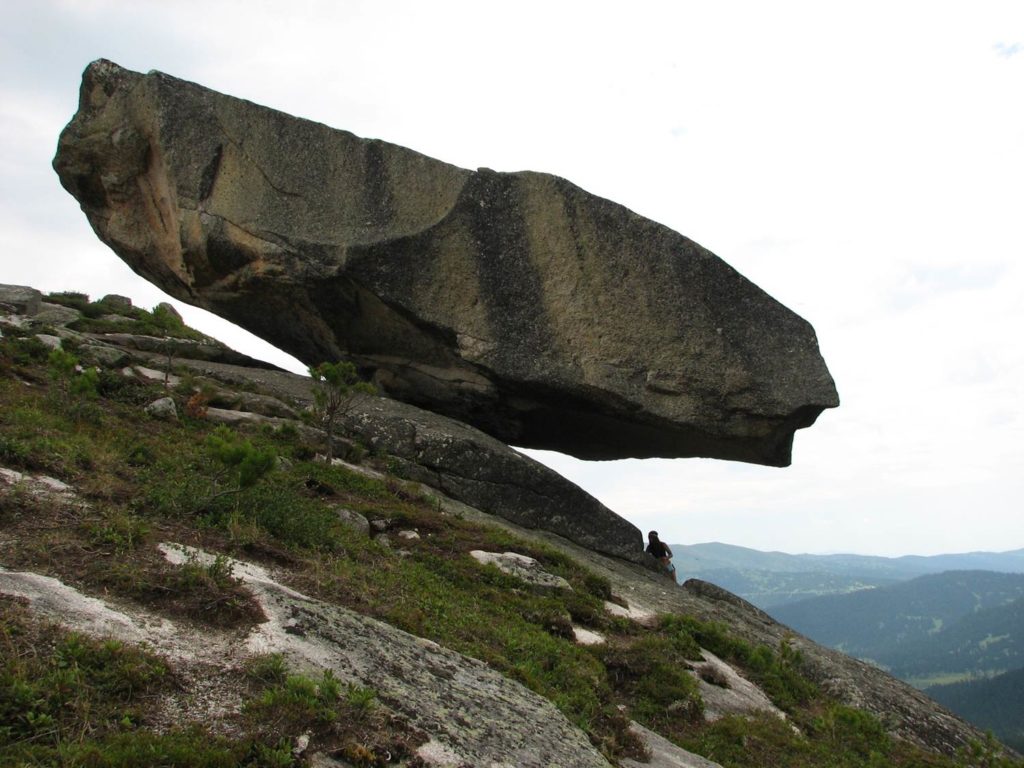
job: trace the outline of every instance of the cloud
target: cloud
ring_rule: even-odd
[[[546,454],[549,462],[637,524],[658,529],[674,542],[716,539],[765,549],[904,553],[1024,546],[1019,500],[1024,496],[1024,350],[1017,330],[1024,326],[1024,187],[1024,108],[1017,69],[1022,43],[990,41],[1018,33],[1021,4],[987,5],[967,15],[935,6],[922,33],[920,13],[896,3],[844,15],[825,4],[748,4],[742,12],[721,4],[544,3],[526,0],[513,6],[475,3],[295,3],[284,16],[278,3],[251,2],[241,16],[232,2],[133,3],[110,0],[0,2],[0,281],[131,296],[146,307],[167,299],[100,244],[49,166],[60,130],[74,112],[81,68],[101,55],[136,70],[155,69],[365,136],[379,136],[465,167],[526,168],[558,174],[694,238],[813,324],[844,404],[796,436],[793,467],[780,470],[701,460],[588,463]],[[187,307],[186,319],[255,355],[264,354],[240,333]]]
[[[963,291],[982,291],[995,285],[1007,272],[1007,265],[994,263],[956,263],[947,265],[936,265],[920,264],[908,265],[904,274],[897,284],[893,286],[890,296],[891,307],[899,311],[906,311],[926,301],[932,301],[947,293]]]

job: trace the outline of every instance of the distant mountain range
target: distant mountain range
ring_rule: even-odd
[[[843,554],[829,555],[789,554],[778,552],[767,552],[715,542],[693,545],[671,544],[677,569],[682,578],[696,577],[716,584],[765,609],[817,596],[841,594],[890,585],[925,575],[954,570],[981,570],[1008,573],[1024,573],[1024,549],[1000,553],[978,552],[929,556],[906,556],[895,558]]]

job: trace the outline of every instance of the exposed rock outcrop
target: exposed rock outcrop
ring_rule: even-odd
[[[0,313],[6,314],[33,315],[39,312],[42,301],[41,292],[31,287],[11,285],[0,285]]]
[[[220,667],[239,666],[247,656],[280,651],[292,665],[304,670],[331,670],[341,681],[374,687],[385,706],[430,736],[431,741],[421,755],[427,765],[560,766],[579,768],[608,768],[609,763],[593,748],[579,729],[572,726],[551,703],[479,662],[350,610],[309,598],[280,584],[262,567],[235,561],[231,571],[248,586],[268,618],[239,643],[239,638],[209,630],[203,632],[135,607],[128,611],[85,595],[54,578],[0,568],[0,593],[28,600],[34,612],[76,630],[147,645],[187,668],[193,664],[219,661]],[[214,557],[199,551],[171,545],[163,547],[168,558],[180,563],[190,557],[207,565]]]
[[[474,559],[484,565],[492,564],[503,572],[521,579],[525,582],[537,586],[564,589],[571,589],[570,584],[564,578],[551,574],[544,570],[536,559],[514,552],[499,553],[474,550],[469,553]]]
[[[595,751],[579,752],[580,733],[551,718],[552,709],[474,661],[464,666],[462,657],[369,619],[321,601],[302,597],[269,578],[279,566],[279,578],[288,579],[283,553],[256,547],[253,554],[275,564],[263,570],[238,562],[236,570],[261,597],[262,611],[272,622],[245,652],[239,652],[239,633],[195,628],[134,603],[81,600],[82,595],[5,558],[16,556],[18,541],[8,533],[0,543],[3,565],[17,566],[19,572],[0,570],[0,592],[28,598],[40,613],[90,632],[116,634],[179,660],[184,652],[200,654],[196,663],[183,663],[177,671],[192,685],[208,685],[219,692],[224,691],[224,665],[237,663],[248,652],[279,647],[294,661],[309,660],[324,648],[343,679],[372,680],[390,676],[381,691],[397,711],[416,707],[417,723],[433,736],[420,756],[445,766],[502,756],[517,764],[530,764],[515,751],[517,740],[530,745],[539,720],[546,729],[543,744],[566,743],[583,764],[603,765]],[[804,671],[839,701],[875,713],[888,731],[913,743],[950,755],[982,734],[917,691],[880,670],[797,636],[749,603],[714,585],[690,579],[681,589],[661,575],[565,538],[576,534],[570,525],[559,535],[534,526],[525,527],[465,505],[438,491],[430,508],[444,527],[462,521],[507,529],[520,538],[549,545],[605,580],[615,601],[605,605],[611,615],[629,618],[645,626],[636,632],[658,632],[660,612],[682,614],[725,624],[731,636],[775,648],[787,642],[804,655]],[[59,531],[95,530],[83,514],[89,508],[72,487],[55,478],[0,468],[0,491],[8,513],[19,504],[45,502],[40,508],[58,510]],[[279,371],[249,369],[212,362],[180,360],[198,374],[268,392],[297,410],[310,401],[309,380]],[[771,711],[763,698],[722,661],[704,653],[705,661],[692,664],[698,676],[726,683],[728,687],[700,685],[707,715]],[[389,510],[375,508],[371,520],[336,506],[336,499],[326,511],[359,531],[351,540],[373,534],[379,543],[393,532],[395,549],[379,551],[383,573],[412,553],[396,548],[401,544],[415,551],[437,540],[425,524],[423,539],[405,541],[407,521],[391,521]],[[506,730],[471,730],[437,692],[449,684],[446,674],[453,671],[456,707],[482,708],[475,687],[497,692],[500,725],[513,724]],[[407,446],[405,458],[392,456],[391,466],[417,468],[440,485],[444,472],[417,462],[434,450],[444,454],[439,423],[437,442],[421,439],[419,428],[397,430],[392,446]],[[714,764],[679,749],[650,733],[634,730],[651,753],[651,765],[708,767]],[[291,420],[239,411],[217,411],[226,419],[294,428],[313,446],[321,436],[311,427]],[[570,629],[578,642],[600,643],[603,637],[592,630],[616,631],[600,620],[583,627],[568,623],[575,617],[566,612],[564,630]],[[0,317],[4,330],[31,340],[39,318]],[[221,713],[241,704],[237,696],[229,702],[219,695],[208,700]],[[123,350],[133,365],[150,359],[145,351]],[[483,452],[468,467],[503,463]],[[381,480],[390,479],[381,472],[363,466],[350,468]],[[557,748],[552,746],[547,758],[554,764],[566,764]],[[207,713],[190,709],[186,720],[203,721]],[[404,684],[421,689],[404,704]],[[473,483],[451,483],[452,492],[473,488]],[[250,402],[277,408],[279,403],[257,398]],[[579,594],[551,589],[546,596]],[[586,507],[575,525],[585,528]],[[396,413],[416,410],[398,403]],[[482,682],[471,677],[478,670],[487,677]],[[39,538],[28,549],[42,551]],[[98,341],[97,348],[120,349]],[[329,764],[313,758],[310,765]]]
[[[232,570],[254,593],[269,621],[259,626],[244,642],[248,651],[257,653],[280,652],[302,667],[330,668],[343,680],[375,687],[382,701],[446,747],[457,759],[453,764],[526,766],[605,767],[609,764],[551,703],[482,663],[352,611],[304,596],[276,582],[263,567],[237,561]],[[183,563],[190,554],[208,563],[214,558],[205,553],[172,545],[163,548],[168,557]]]
[[[137,271],[171,294],[224,316],[310,363],[347,358],[355,360],[386,394],[469,423],[509,444],[558,450],[585,458],[707,456],[781,466],[789,463],[793,433],[839,402],[811,326],[694,242],[615,203],[596,197],[562,179],[538,173],[471,172],[377,140],[366,140],[155,72],[143,76],[101,59],[85,71],[78,113],[62,134],[54,164],[63,184],[79,201],[98,235]]]
[[[803,671],[835,699],[849,706],[869,711],[883,722],[889,732],[909,742],[950,756],[974,741],[982,741],[985,735],[977,728],[941,707],[921,692],[876,667],[820,645],[794,632],[748,602],[717,586],[691,578],[677,589],[658,574],[622,560],[609,558],[543,532],[526,530],[509,523],[460,506],[463,515],[504,526],[520,536],[535,538],[558,547],[598,574],[609,579],[614,594],[628,599],[630,613],[656,623],[658,612],[688,615],[728,626],[730,633],[752,644],[778,648],[781,643],[788,642],[804,656]],[[605,606],[613,611],[614,602]]]
[[[544,528],[591,549],[636,561],[644,560],[641,531],[589,494],[549,468],[470,426],[398,401],[377,397],[360,397],[340,420],[345,432],[379,453],[389,455],[391,467],[405,478],[425,484],[467,504],[531,528]],[[313,443],[324,438],[318,430],[298,420],[298,412],[313,403],[310,378],[267,367],[252,367],[224,362],[243,356],[212,340],[209,344],[183,344],[177,347],[173,365],[191,369],[212,392],[206,414],[211,420],[230,425],[291,425]],[[91,360],[120,364],[135,361],[122,371],[139,379],[178,386],[181,377],[166,372],[167,356],[154,350],[164,340],[130,334],[83,334],[60,327],[59,331],[78,341]],[[39,315],[15,315],[23,323],[37,324]],[[0,285],[0,293],[10,287],[14,296],[34,289]],[[213,349],[226,350],[229,354],[212,359],[205,351]],[[336,449],[349,440],[335,435]],[[139,338],[151,339],[151,343],[137,344]],[[70,309],[72,322],[80,313]],[[254,387],[268,394],[250,392]],[[137,363],[145,360],[152,368]]]
[[[642,762],[626,758],[621,761],[622,768],[722,768],[719,764],[684,750],[661,736],[633,721],[629,729],[642,741],[650,756],[648,761]]]
[[[763,712],[785,719],[785,714],[774,705],[765,693],[717,656],[702,648],[701,651],[704,661],[694,663],[694,668],[691,673],[697,681],[705,707],[704,716],[707,720],[716,720],[731,714],[749,714]]]
[[[392,456],[392,469],[402,476],[426,484],[477,508],[486,510],[529,528],[542,527],[592,549],[638,561],[642,556],[642,535],[635,526],[609,509],[592,496],[554,471],[482,432],[453,420],[394,400],[366,397],[341,418],[345,431],[361,439],[369,446]]]
[[[106,333],[102,334],[88,334],[90,338],[123,348],[155,353],[167,358],[186,358],[196,360],[206,360],[255,368],[278,370],[277,366],[261,361],[233,350],[221,343],[214,340],[199,341],[188,339],[164,338],[128,333]],[[171,306],[164,304],[160,306]]]

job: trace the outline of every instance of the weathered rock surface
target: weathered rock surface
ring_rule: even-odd
[[[235,351],[215,340],[198,341],[190,339],[164,338],[128,333],[105,333],[103,334],[85,334],[88,338],[124,349],[149,352],[173,359],[184,358],[232,364],[254,368],[279,369],[275,366]]]
[[[100,59],[84,73],[79,111],[63,133],[54,165],[64,186],[79,200],[95,230],[131,267],[169,293],[236,322],[309,363],[353,358],[387,395],[454,417],[514,445],[560,450],[585,458],[708,456],[774,465],[789,464],[793,433],[839,402],[811,326],[693,241],[553,175],[464,170],[379,140],[366,140],[155,72],[141,75]]]
[[[636,527],[606,507],[592,496],[554,471],[482,432],[448,418],[397,401],[365,396],[341,420],[345,432],[357,437],[374,449],[393,455],[393,470],[402,476],[436,488],[459,500],[530,528],[541,527],[595,550],[634,560],[643,557],[641,532]]]
[[[236,634],[174,622],[136,606],[118,606],[87,596],[53,578],[29,572],[9,571],[0,566],[0,593],[28,600],[34,613],[79,631],[145,645],[177,662],[176,670],[188,680],[197,673],[215,677],[226,668],[239,668],[248,656],[280,651],[293,667],[313,671],[331,670],[342,681],[374,688],[384,706],[431,737],[419,754],[427,765],[448,768],[468,764],[500,768],[562,766],[569,768],[608,768],[609,764],[551,703],[493,670],[485,664],[346,609],[307,597],[278,583],[263,567],[233,560],[232,573],[250,588],[268,620],[240,639]],[[161,545],[169,560],[180,564],[190,557],[205,565],[213,561],[213,555],[175,545]]]
[[[574,728],[551,703],[482,663],[352,611],[304,596],[276,582],[266,570],[256,565],[235,561],[232,572],[252,590],[269,620],[247,637],[244,645],[250,653],[280,652],[298,666],[333,670],[341,680],[375,688],[381,701],[445,747],[456,759],[451,765],[537,766],[608,767],[607,763],[578,728]],[[211,555],[175,545],[161,545],[171,561],[184,562],[190,554],[204,564],[214,561]]]
[[[658,734],[635,722],[631,722],[630,731],[640,738],[649,753],[650,759],[644,763],[630,759],[623,759],[620,763],[623,768],[722,768],[719,764],[682,749]]]
[[[78,310],[58,304],[50,303],[45,301],[41,303],[38,311],[31,314],[32,321],[36,324],[42,324],[60,327],[67,325],[81,318],[81,314]]]
[[[236,392],[218,388],[210,396],[209,405],[226,409],[252,412],[266,416],[289,419],[298,419],[299,415],[293,408],[275,397],[246,392]]]
[[[340,522],[347,527],[367,537],[370,535],[370,523],[364,515],[349,509],[342,507],[336,507],[335,511]]]
[[[148,404],[144,409],[147,414],[156,419],[167,421],[176,421],[178,417],[177,410],[174,400],[169,397],[162,397]]]
[[[42,297],[41,292],[36,289],[26,286],[21,286],[2,284],[0,288],[0,314],[34,315],[39,311]]]
[[[36,496],[55,496],[64,501],[70,501],[75,495],[74,488],[60,480],[49,476],[41,475],[32,476],[4,467],[0,467],[0,489],[5,490],[9,487],[19,487]]]
[[[700,649],[705,661],[694,663],[691,673],[696,680],[705,706],[704,716],[707,721],[717,720],[727,715],[741,714],[745,715],[763,712],[785,719],[785,714],[775,706],[763,691],[741,675],[728,664],[705,649]]]
[[[107,294],[101,299],[101,303],[105,305],[110,312],[122,314],[128,313],[133,307],[133,303],[130,297],[117,294]]]
[[[478,430],[445,417],[397,401],[376,397],[362,397],[340,419],[342,430],[364,442],[370,449],[391,455],[392,468],[407,479],[423,483],[465,503],[528,528],[543,528],[596,551],[636,561],[644,559],[643,538],[640,530],[556,472]],[[176,362],[205,377],[245,387],[254,385],[280,399],[307,405],[312,402],[310,378],[281,371],[247,368],[228,364],[183,359]],[[209,407],[206,418],[225,424],[270,424],[278,427],[293,421],[249,412]],[[313,428],[297,422],[296,427],[306,436],[313,434]],[[341,446],[342,438],[336,437],[336,453]]]
[[[458,504],[458,510],[464,517],[500,525],[518,534],[556,546],[591,570],[609,580],[614,594],[628,600],[631,612],[656,619],[658,613],[682,614],[727,625],[731,634],[754,645],[763,644],[776,649],[783,642],[788,642],[804,656],[802,671],[835,699],[849,706],[869,711],[883,722],[890,733],[911,743],[951,756],[972,742],[985,739],[981,731],[945,709],[921,692],[876,667],[820,645],[794,632],[745,600],[717,586],[694,579],[687,580],[680,588],[668,583],[664,577],[637,564],[606,557],[543,531],[525,529]],[[605,604],[610,611],[615,604]]]
[[[485,565],[492,564],[503,572],[520,579],[527,583],[539,586],[560,589],[571,589],[570,584],[563,578],[545,571],[536,559],[514,552],[506,552],[502,553],[474,550],[469,553],[475,560]]]

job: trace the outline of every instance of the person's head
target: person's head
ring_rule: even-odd
[[[650,542],[658,541],[658,532],[653,530],[648,533],[648,538]]]

